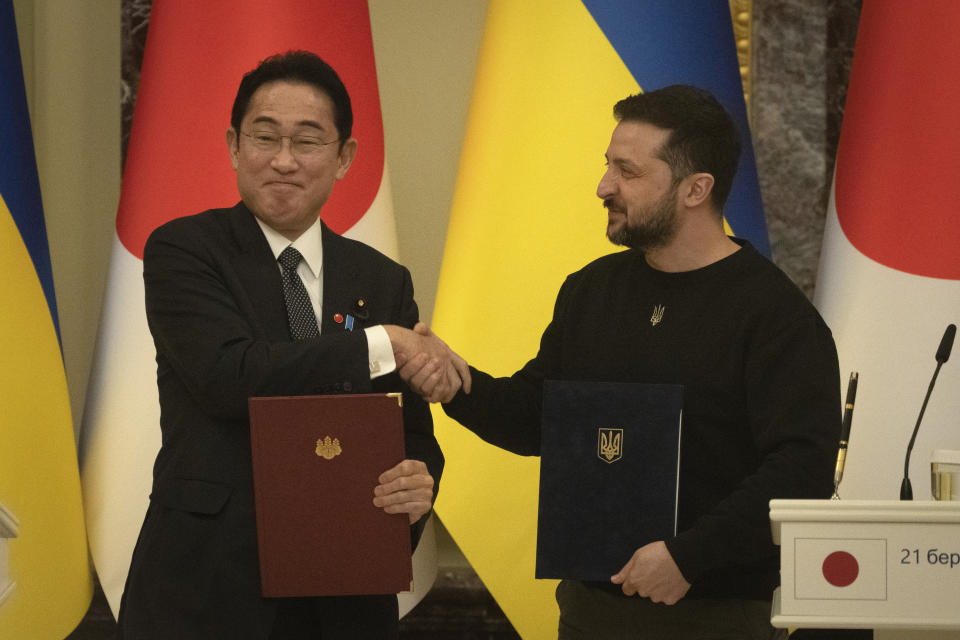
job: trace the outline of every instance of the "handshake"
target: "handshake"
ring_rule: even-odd
[[[462,386],[465,393],[470,393],[471,378],[467,362],[452,350],[422,322],[418,322],[412,330],[395,325],[384,325],[392,345],[398,373],[411,389],[420,395],[428,402],[449,402],[455,395]]]

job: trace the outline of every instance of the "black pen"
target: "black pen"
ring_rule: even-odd
[[[838,488],[843,476],[846,455],[851,425],[858,380],[858,372],[854,371],[850,376],[847,389],[842,422],[840,441],[835,470],[833,499],[839,499]]]

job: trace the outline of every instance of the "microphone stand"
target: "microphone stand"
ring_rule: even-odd
[[[917,421],[907,448],[904,466],[904,477],[901,484],[900,493],[900,501],[913,500],[912,486],[909,477],[909,466],[911,453],[917,436],[918,430],[937,377],[943,362],[938,362],[924,399]]]
[[[920,424],[940,369],[949,358],[956,333],[956,325],[950,323],[945,331],[935,357],[937,364],[922,405],[917,421],[907,448],[904,466],[904,476],[901,484],[900,499],[905,501],[913,499],[912,487],[909,477],[909,462]]]

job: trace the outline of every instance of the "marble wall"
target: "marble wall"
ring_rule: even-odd
[[[122,35],[121,39],[122,51],[121,105],[122,109],[122,157],[125,161],[137,92],[139,85],[140,69],[142,64],[152,4],[152,0],[122,0]]]
[[[831,186],[833,169],[860,8],[860,0],[753,0],[751,126],[762,194],[774,261],[811,297],[814,289],[824,222]]]

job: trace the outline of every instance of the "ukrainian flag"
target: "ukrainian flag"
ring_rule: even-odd
[[[67,388],[59,341],[53,282],[14,17],[10,1],[0,1],[0,139],[4,142],[0,157],[0,333],[0,638],[62,639],[74,629],[90,605],[92,586],[82,514],[78,467]]]
[[[564,276],[614,249],[605,238],[606,214],[594,192],[604,169],[604,153],[614,127],[613,104],[627,95],[676,83],[694,84],[713,92],[735,117],[745,141],[741,166],[724,214],[734,234],[747,238],[762,252],[769,253],[728,4],[725,0],[691,2],[615,0],[491,0],[482,44],[433,318],[436,331],[474,365],[495,375],[510,375],[535,354]],[[448,460],[437,504],[439,517],[523,638],[556,638],[557,610],[553,594],[556,581],[534,581],[539,459],[521,458],[488,445],[437,411],[437,435]]]

